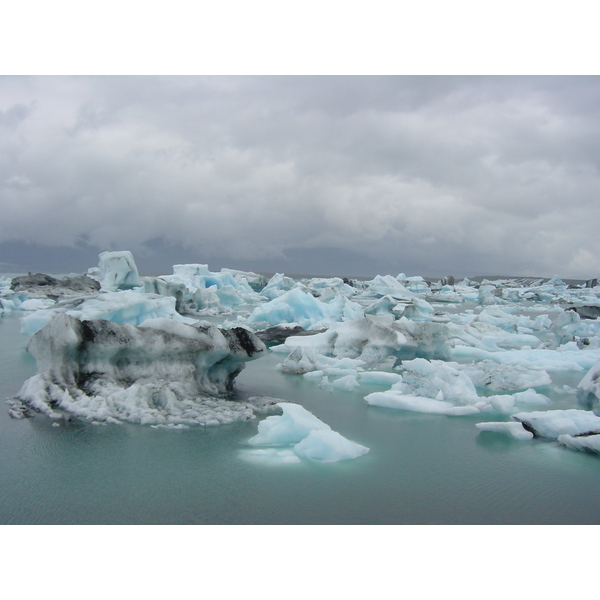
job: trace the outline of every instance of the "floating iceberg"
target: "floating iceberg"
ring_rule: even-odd
[[[452,416],[460,416],[479,413],[479,409],[474,406],[458,406],[450,402],[444,400],[406,394],[397,390],[391,390],[386,392],[375,392],[366,396],[365,401],[370,405],[414,412],[437,414]]]
[[[599,405],[600,395],[600,358],[590,369],[577,386],[577,391],[582,402],[590,404],[593,407],[596,414],[600,411]]]
[[[182,264],[173,266],[173,274],[144,278],[145,292],[153,293],[176,298],[178,311],[201,311],[205,314],[215,314],[231,312],[231,309],[247,303],[254,303],[264,300],[249,283],[245,275],[252,280],[255,285],[261,280],[260,276],[253,273],[223,269],[219,272],[211,272],[206,264]]]
[[[258,307],[250,314],[247,320],[248,325],[265,323],[265,327],[270,327],[285,323],[298,325],[305,329],[318,329],[338,321],[343,321],[359,319],[363,317],[362,307],[342,296],[336,297],[328,303],[321,301],[310,294],[305,292],[300,288],[295,288]]]
[[[507,365],[484,359],[483,361],[471,363],[467,365],[460,365],[453,363],[468,376],[476,386],[495,391],[514,391],[551,385],[551,379],[548,373],[542,369],[533,369],[529,367],[518,365]]]
[[[103,422],[127,421],[152,425],[187,424],[209,425],[253,418],[253,405],[220,399],[231,392],[234,379],[244,367],[246,361],[258,358],[267,350],[264,344],[250,332],[242,328],[222,330],[206,322],[193,326],[163,318],[147,321],[139,327],[102,320],[80,321],[64,313],[55,316],[49,324],[33,336],[27,348],[36,359],[38,374],[26,381],[17,395],[18,399],[53,418],[61,417],[60,410],[82,418]]]
[[[592,433],[600,433],[600,417],[589,411],[574,409],[567,409],[563,410],[555,410],[528,412],[522,412],[512,415],[512,419],[521,423],[528,430],[541,437],[556,439],[563,434],[567,434],[573,436]]]
[[[399,360],[408,360],[416,357],[445,358],[449,350],[447,343],[445,324],[429,322],[414,322],[404,318],[395,321],[392,316],[384,316],[366,315],[364,318],[340,323],[334,323],[326,332],[308,337],[288,337],[284,343],[291,353],[296,347],[311,348],[317,353],[328,356],[358,358],[370,365],[379,364],[391,356]]]
[[[65,277],[58,279],[46,274],[38,273],[14,277],[10,285],[11,290],[18,292],[27,292],[27,296],[31,298],[55,298],[65,296],[96,294],[100,291],[100,286],[99,282],[87,276],[79,276]]]
[[[99,256],[99,265],[97,269],[90,269],[87,274],[100,282],[102,291],[112,291],[132,289],[141,285],[138,270],[131,251],[115,251],[113,252],[102,252]]]
[[[326,462],[354,459],[368,452],[368,448],[348,440],[335,431],[331,430],[330,426],[320,420],[300,405],[281,401],[278,405],[284,413],[280,416],[271,416],[258,423],[258,434],[247,442],[253,446],[293,446],[292,450],[298,456]]]
[[[568,434],[560,434],[557,439],[558,443],[563,445],[570,449],[591,452],[595,454],[600,454],[600,435],[596,434],[595,435],[579,436],[576,437]]]

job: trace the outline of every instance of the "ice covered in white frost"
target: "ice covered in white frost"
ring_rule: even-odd
[[[332,462],[353,459],[367,453],[369,449],[356,443],[349,441],[300,405],[292,403],[281,402],[277,405],[282,409],[283,414],[268,417],[258,424],[258,433],[247,442],[253,446],[291,446],[294,453],[299,456],[325,462]]]
[[[245,362],[260,357],[266,350],[265,344],[245,329],[222,330],[206,321],[193,326],[163,318],[147,321],[140,327],[98,319],[81,321],[61,312],[32,338],[26,349],[36,358],[38,374],[26,381],[17,396],[21,401],[53,418],[60,418],[63,412],[90,420],[106,422],[126,421],[156,425],[189,424],[210,425],[254,418],[254,409],[252,403],[231,401],[221,398],[231,392],[234,379],[244,367]]]

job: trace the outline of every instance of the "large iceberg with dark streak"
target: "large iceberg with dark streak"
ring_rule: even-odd
[[[248,361],[262,356],[267,347],[252,333],[243,328],[221,329],[205,321],[193,326],[163,318],[148,320],[139,327],[97,319],[81,321],[61,312],[31,339],[27,349],[37,360],[38,374],[26,381],[17,396],[19,400],[53,418],[64,416],[63,412],[91,420],[108,422],[125,421],[156,425],[195,424],[210,425],[254,418],[253,404],[226,400],[232,389],[233,381]]]

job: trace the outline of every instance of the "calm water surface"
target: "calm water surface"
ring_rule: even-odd
[[[135,425],[97,426],[79,421],[57,427],[41,415],[21,421],[10,419],[6,409],[0,405],[0,524],[593,524],[600,524],[600,458],[564,449],[549,441],[518,442],[493,432],[480,433],[474,424],[491,416],[450,417],[419,414],[367,406],[362,397],[377,388],[362,388],[358,393],[329,392],[302,378],[277,372],[275,366],[283,357],[274,353],[249,364],[237,380],[239,396],[266,395],[301,404],[344,436],[370,448],[369,454],[352,461],[333,463],[271,464],[254,460],[245,442],[256,433],[257,421],[220,427],[167,430]],[[0,393],[3,398],[13,396],[26,378],[36,373],[35,362],[25,351],[28,338],[19,334],[18,315],[0,317]],[[582,374],[562,375],[559,383],[577,384]]]

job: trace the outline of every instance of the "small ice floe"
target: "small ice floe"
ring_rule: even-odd
[[[563,434],[558,436],[557,440],[559,444],[563,445],[570,449],[591,452],[596,454],[600,454],[600,435],[596,434],[584,436],[574,436],[567,434]]]
[[[560,435],[578,436],[586,434],[600,433],[600,417],[590,411],[575,409],[567,409],[563,410],[555,410],[528,412],[522,412],[512,415],[512,419],[523,424],[524,427],[538,436],[553,439],[557,439]]]
[[[366,396],[365,400],[369,405],[407,411],[434,414],[438,414],[452,416],[461,416],[479,413],[481,411],[478,407],[471,405],[467,405],[459,406],[444,400],[406,394],[398,390],[393,389],[386,392],[376,392]],[[441,393],[438,398],[442,398]]]
[[[282,415],[268,417],[258,424],[258,433],[247,442],[252,446],[264,446],[259,450],[245,450],[243,454],[250,458],[265,458],[270,460],[277,459],[285,463],[299,462],[298,456],[322,462],[333,462],[354,459],[367,453],[370,449],[345,438],[311,413],[300,405],[281,401],[278,405],[284,411]]]

